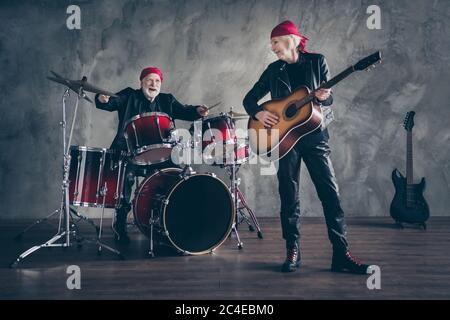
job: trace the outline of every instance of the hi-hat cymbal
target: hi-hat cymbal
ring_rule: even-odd
[[[235,112],[232,110],[231,110],[225,114],[235,119],[242,118],[244,117],[247,118],[249,117],[249,115],[245,113],[241,113]]]
[[[247,115],[245,116],[235,116],[231,118],[234,120],[248,120],[249,118],[249,116]]]
[[[114,97],[118,96],[113,93],[108,91],[100,88],[88,82],[86,77],[84,77],[80,80],[71,80],[63,77],[55,72],[51,71],[51,73],[56,77],[46,77],[50,80],[62,84],[66,86],[75,92],[75,93],[80,94],[80,88],[81,90],[81,96],[88,101],[91,102],[93,101],[85,94],[85,91],[93,93],[106,95]]]

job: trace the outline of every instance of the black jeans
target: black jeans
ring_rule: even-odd
[[[335,250],[346,250],[348,245],[346,238],[346,224],[343,211],[340,203],[338,186],[330,157],[330,148],[326,140],[314,142],[300,140],[287,155],[279,161],[278,177],[279,183],[279,191],[281,202],[281,220],[283,237],[286,241],[286,247],[293,247],[300,237],[299,226],[300,228],[300,212],[299,185],[301,160],[303,160],[314,184],[319,198],[322,204],[328,231],[328,236]]]
[[[172,168],[174,167],[179,168],[179,166],[175,165],[170,160],[165,162],[153,165],[145,166],[138,166],[128,162],[127,166],[124,179],[123,193],[123,197],[118,208],[116,210],[116,217],[119,222],[123,222],[126,220],[129,213],[131,209],[131,195],[133,186],[135,182],[135,177],[146,177],[156,170],[166,168]]]

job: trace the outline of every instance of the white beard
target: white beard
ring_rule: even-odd
[[[155,93],[157,94],[153,96],[153,91],[152,93],[149,89],[141,88],[142,91],[144,95],[149,101],[153,102],[153,101],[159,93],[160,92]]]

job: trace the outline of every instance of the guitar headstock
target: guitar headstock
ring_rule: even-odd
[[[414,119],[415,113],[414,111],[410,111],[406,114],[403,125],[406,131],[412,131],[412,129],[414,126]]]
[[[378,51],[362,59],[357,63],[353,66],[354,70],[356,71],[360,71],[365,70],[371,67],[374,68],[376,64],[381,63],[381,53],[382,52]]]

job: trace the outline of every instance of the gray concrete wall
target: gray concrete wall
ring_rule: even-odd
[[[0,218],[41,217],[59,206],[61,169],[60,100],[63,88],[45,79],[51,69],[75,79],[85,74],[91,82],[115,92],[127,86],[137,87],[140,68],[149,65],[161,66],[165,75],[163,90],[174,94],[180,101],[193,104],[223,102],[220,112],[234,105],[236,111],[242,111],[242,99],[266,66],[275,59],[269,48],[269,34],[274,25],[287,18],[293,19],[310,39],[309,49],[326,55],[333,75],[367,54],[379,49],[384,53],[384,63],[371,73],[357,73],[334,89],[336,121],[330,126],[332,158],[340,187],[344,209],[349,216],[386,216],[394,190],[390,180],[391,170],[395,167],[405,170],[405,131],[401,125],[406,111],[413,109],[417,112],[414,134],[415,178],[427,176],[428,186],[425,194],[433,215],[450,215],[450,130],[449,126],[450,74],[450,4],[449,0],[433,1],[312,1],[224,1],[122,1],[2,1],[0,7],[0,85]],[[115,114],[101,111],[84,102],[80,106],[72,144],[108,147],[116,131],[117,119]],[[277,216],[279,208],[276,176],[259,176],[259,166],[244,166],[241,170],[242,186],[250,204],[260,216]],[[310,216],[322,216],[322,210],[307,172],[302,165],[301,181],[302,214]],[[77,3],[81,9],[81,30],[67,30],[66,25],[66,7]],[[366,8],[373,3],[381,6],[382,30],[368,30]],[[68,103],[69,115],[73,110],[73,95]]]

